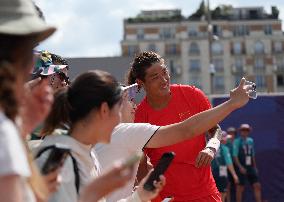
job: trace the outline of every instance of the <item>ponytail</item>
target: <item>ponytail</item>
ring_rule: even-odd
[[[69,119],[70,105],[67,98],[68,88],[69,87],[58,90],[54,95],[54,101],[50,112],[45,121],[43,125],[43,130],[42,128],[41,135],[43,136],[52,134],[53,131],[58,128],[63,128],[61,127],[67,124],[68,126],[70,123]]]
[[[16,76],[15,68],[7,62],[2,61],[0,65],[0,104],[6,116],[14,122],[18,112],[18,104],[15,93],[16,87]]]

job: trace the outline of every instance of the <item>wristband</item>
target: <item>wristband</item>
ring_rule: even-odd
[[[220,146],[220,141],[216,138],[211,138],[208,142],[206,146],[206,148],[211,148],[215,149],[216,153],[217,152]]]

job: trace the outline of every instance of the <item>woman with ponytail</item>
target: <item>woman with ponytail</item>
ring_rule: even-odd
[[[122,88],[114,78],[108,73],[96,70],[84,73],[77,77],[68,88],[62,89],[55,94],[55,99],[50,113],[44,124],[43,133],[44,137],[42,142],[38,149],[42,149],[55,144],[64,144],[70,148],[72,157],[68,158],[65,162],[62,169],[62,183],[57,191],[50,199],[50,201],[71,202],[77,201],[81,194],[83,189],[88,190],[96,184],[97,188],[93,190],[99,199],[119,187],[123,185],[133,177],[134,169],[127,166],[119,166],[112,170],[108,176],[100,180],[100,164],[97,160],[96,155],[91,148],[98,143],[109,143],[112,132],[114,128],[120,121],[120,113],[122,101]],[[121,201],[147,201],[155,197],[164,184],[164,178],[161,182],[156,184],[157,188],[154,192],[148,192],[144,190],[142,185],[133,195]],[[77,194],[76,179],[76,173],[74,169],[74,160],[71,159],[74,158],[78,166],[79,174],[79,194]],[[40,167],[42,166],[48,155],[43,155],[37,160]],[[59,136],[55,129],[64,129],[68,125],[69,130],[61,130]],[[98,178],[98,179],[97,183],[91,181]]]

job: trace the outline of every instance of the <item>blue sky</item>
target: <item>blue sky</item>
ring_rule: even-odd
[[[45,42],[41,44],[40,49],[45,49],[61,55],[65,57],[91,57],[114,56],[121,55],[120,42],[123,36],[123,19],[129,17],[135,17],[141,10],[162,9],[170,9],[177,8],[182,10],[183,15],[187,16],[194,12],[199,7],[200,1],[196,0],[123,0],[57,0],[35,0],[36,4],[43,10],[47,23],[57,26],[58,30],[52,37]],[[219,4],[230,4],[235,7],[252,6],[263,6],[267,12],[271,13],[271,6],[277,6],[280,11],[280,18],[284,20],[284,1],[276,0],[265,1],[265,0],[252,1],[246,0],[210,0],[211,8],[215,8]]]

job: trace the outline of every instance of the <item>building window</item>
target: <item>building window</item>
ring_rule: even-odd
[[[242,36],[249,35],[249,27],[245,25],[236,25],[233,30],[233,35],[236,36]]]
[[[224,90],[224,76],[219,76],[215,75],[214,78],[214,88],[218,90]]]
[[[197,55],[195,54],[200,54],[200,50],[198,44],[196,42],[192,42],[189,47],[189,54],[192,54]]]
[[[255,54],[263,54],[265,52],[265,48],[263,43],[261,41],[257,41],[254,46],[254,50]]]
[[[239,85],[241,80],[243,77],[242,75],[236,75],[235,78],[235,86],[238,86]]]
[[[169,63],[170,73],[174,75],[176,74],[175,69],[174,61],[172,60],[170,60]]]
[[[200,89],[202,88],[201,83],[201,77],[199,76],[191,76],[190,79],[189,83],[194,86]]]
[[[283,50],[282,42],[280,41],[275,42],[273,44],[273,48],[275,53],[281,53]]]
[[[265,35],[272,35],[272,25],[265,25],[264,27],[264,31]]]
[[[128,56],[133,56],[140,51],[139,50],[139,49],[137,45],[129,45],[128,48]]]
[[[220,36],[222,36],[222,27],[217,25],[213,25],[213,29],[212,32],[213,30],[213,35]]]
[[[191,59],[193,60],[190,60],[189,72],[200,72],[201,70],[200,60],[196,59]]]
[[[160,38],[163,39],[167,39],[174,38],[175,36],[175,29],[171,28],[162,28],[160,31]]]
[[[166,47],[166,54],[169,55],[175,55],[179,54],[179,53],[178,49],[177,44],[167,44]]]
[[[241,58],[235,58],[235,64],[236,72],[243,72],[243,64],[244,66],[243,59]]]
[[[276,68],[276,70],[279,71],[284,71],[284,58],[282,57],[276,57],[275,62],[277,70]]]
[[[176,76],[181,74],[181,68],[177,65],[176,64],[174,60],[169,60],[169,64],[168,62],[169,66],[169,70],[171,75]]]
[[[264,60],[265,59],[261,57],[257,57],[257,59],[256,57],[254,62],[255,62],[254,68],[255,67],[256,70],[263,69],[265,68]]]
[[[149,44],[148,47],[148,51],[150,51],[157,52],[156,45],[154,44]]]
[[[263,75],[257,75],[255,78],[255,80],[257,88],[262,88],[266,87],[266,83],[265,76]]]
[[[214,43],[213,41],[211,48],[212,54],[214,54],[218,55],[223,54],[223,48],[221,44],[221,43],[215,41]]]
[[[233,53],[236,54],[241,54],[242,52],[242,46],[241,42],[234,42],[233,47]]]
[[[198,36],[198,31],[197,26],[189,26],[188,29],[188,36],[190,37],[194,37]]]
[[[144,39],[144,29],[143,28],[139,28],[138,30],[137,28],[137,39],[141,39],[139,40]]]
[[[284,76],[282,75],[277,75],[277,86],[280,87],[284,87]]]
[[[224,70],[224,64],[223,59],[217,58],[219,59],[213,59],[213,61],[214,67],[216,72],[223,72]]]

